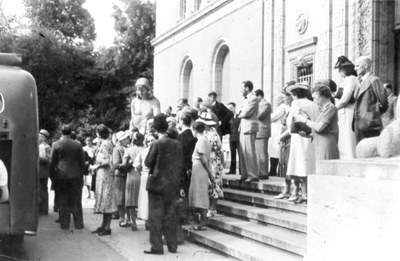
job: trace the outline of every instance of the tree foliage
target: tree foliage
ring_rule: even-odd
[[[152,79],[153,57],[153,49],[149,41],[154,37],[154,4],[141,2],[137,0],[124,0],[118,5],[114,6],[115,28],[118,33],[114,46],[94,50],[93,43],[96,37],[94,21],[87,10],[81,6],[86,0],[24,0],[28,16],[29,22],[23,25],[14,17],[7,17],[0,11],[0,52],[14,52],[22,54],[23,60],[22,67],[28,71],[35,77],[38,90],[40,127],[53,131],[57,131],[62,123],[70,123],[84,135],[93,134],[95,124],[103,123],[115,130],[126,124],[130,117],[129,107],[130,99],[134,91],[133,84],[138,77],[145,76]]]

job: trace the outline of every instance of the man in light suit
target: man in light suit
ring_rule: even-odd
[[[71,128],[68,124],[61,127],[62,138],[58,141],[54,142],[52,148],[50,166],[49,170],[51,178],[56,180],[59,197],[58,201],[59,207],[60,225],[61,229],[69,229],[71,213],[73,216],[74,224],[76,229],[83,229],[82,199],[83,177],[85,164],[84,157],[84,153],[81,144],[71,138]]]
[[[239,117],[241,121],[239,129],[240,134],[239,141],[240,139],[239,154],[240,168],[241,180],[244,180],[245,182],[258,181],[259,179],[258,173],[257,160],[255,148],[255,144],[256,136],[258,129],[258,122],[257,118],[258,112],[258,101],[257,97],[253,94],[253,83],[250,81],[243,81],[241,89],[242,93],[245,98],[243,102],[242,106],[240,110]]]
[[[257,157],[258,165],[258,174],[260,179],[268,179],[269,161],[268,154],[268,141],[271,136],[271,105],[264,97],[264,93],[261,89],[255,90],[255,95],[259,101],[258,116],[257,115],[258,123],[258,131],[256,137],[255,146]]]
[[[356,139],[357,143],[365,138],[379,136],[380,133],[383,127],[382,123],[381,116],[388,108],[388,103],[387,94],[379,78],[371,73],[371,59],[365,56],[361,56],[356,61],[355,68],[360,79],[361,83],[360,87],[355,91],[355,100],[356,98],[353,121],[353,130],[356,135]]]

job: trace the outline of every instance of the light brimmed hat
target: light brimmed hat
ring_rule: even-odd
[[[43,135],[45,138],[49,139],[50,135],[48,131],[44,129],[41,129],[39,132],[39,134]]]
[[[301,83],[297,83],[293,85],[289,86],[284,90],[288,93],[290,93],[292,90],[297,89],[303,89],[307,90],[309,89],[308,84],[307,82],[303,82]]]
[[[120,141],[125,140],[123,139],[129,138],[131,133],[128,131],[123,132],[125,131],[123,131],[119,131],[121,132],[118,132],[116,136],[117,136],[117,140]]]
[[[207,125],[211,126],[216,125],[216,123],[212,118],[211,114],[208,112],[203,112],[199,115],[201,116],[195,121],[200,122],[202,122]]]

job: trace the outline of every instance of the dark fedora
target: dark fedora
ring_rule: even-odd
[[[354,66],[354,64],[345,56],[339,56],[337,61],[335,65],[334,66],[335,69],[337,69],[341,67],[350,66]]]

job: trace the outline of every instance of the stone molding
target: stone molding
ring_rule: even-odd
[[[371,56],[372,22],[372,0],[357,0],[357,11],[358,9],[357,16],[357,56],[363,56],[361,55]]]

